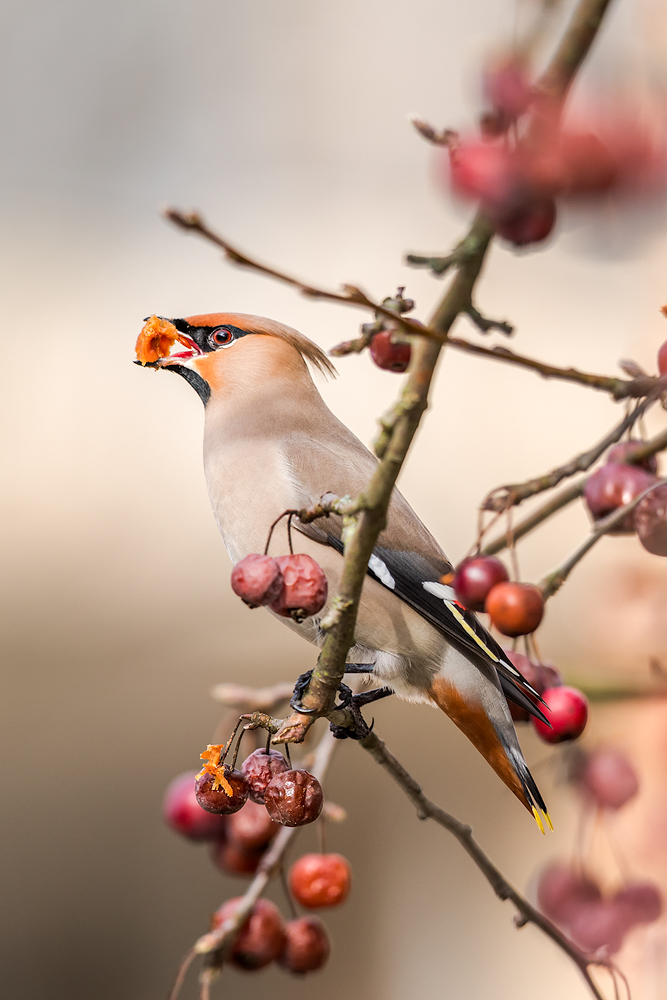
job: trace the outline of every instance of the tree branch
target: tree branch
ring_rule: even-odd
[[[554,487],[565,478],[569,478],[579,472],[586,472],[610,446],[619,441],[623,434],[632,427],[655,400],[653,396],[642,402],[599,442],[592,448],[576,456],[563,465],[544,475],[519,484],[511,484],[498,487],[491,491],[483,502],[481,510],[503,512],[513,506],[517,506],[526,499]]]
[[[509,544],[513,544],[555,513],[582,495],[589,475],[562,490],[548,501],[533,512],[503,535],[484,546],[480,551],[481,555],[494,555],[506,548]],[[625,459],[627,464],[636,464],[646,458],[667,448],[667,428],[647,442]]]
[[[633,511],[640,501],[658,486],[667,485],[667,478],[654,483],[629,503],[596,522],[593,530],[590,534],[571,554],[558,569],[547,575],[539,584],[545,601],[555,594],[563,584],[575,566],[600,538],[611,531],[624,520],[625,516]]]
[[[548,364],[526,356],[521,355],[501,345],[497,345],[491,348],[451,336],[448,342],[454,349],[506,363],[533,371],[545,378],[571,382],[610,394],[614,400],[644,397],[656,390],[667,391],[667,376],[655,377],[646,375],[630,379],[626,379],[583,372],[571,367],[565,368]]]
[[[604,1000],[589,972],[591,966],[600,965],[614,971],[610,962],[593,960],[573,944],[561,931],[514,889],[488,857],[473,837],[471,828],[458,820],[427,798],[420,786],[391,753],[374,731],[359,742],[391,776],[414,804],[420,819],[432,819],[455,837],[487,880],[498,898],[504,901],[511,900],[521,917],[521,926],[530,923],[536,926],[560,948],[576,965],[596,1000]]]

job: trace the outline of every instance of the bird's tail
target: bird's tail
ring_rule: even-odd
[[[532,814],[540,830],[544,833],[544,819],[549,827],[553,828],[544,800],[525,762],[504,697],[499,689],[489,681],[490,690],[483,693],[488,696],[480,698],[464,697],[449,679],[439,675],[434,679],[429,693],[432,699],[470,740],[502,780]],[[493,695],[491,704],[484,704],[490,701],[488,694]]]

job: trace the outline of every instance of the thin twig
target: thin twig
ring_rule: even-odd
[[[647,488],[632,501],[596,522],[594,529],[589,535],[556,570],[546,576],[539,585],[545,600],[554,595],[560,588],[576,565],[598,540],[618,526],[628,514],[634,510],[641,500],[659,486],[667,485],[667,479],[657,481]]]
[[[592,448],[576,456],[564,464],[543,475],[519,484],[510,484],[495,488],[483,501],[482,509],[490,511],[503,512],[513,506],[517,506],[526,499],[554,487],[564,479],[588,470],[608,448],[620,439],[655,401],[656,397],[652,396],[643,401],[610,432]]]
[[[448,342],[454,349],[531,370],[547,379],[554,379],[577,384],[610,394],[614,400],[643,397],[655,390],[667,391],[667,376],[655,377],[646,375],[631,379],[626,379],[589,373],[570,367],[565,368],[548,364],[517,353],[501,345],[489,347],[473,343],[457,337],[450,337]]]
[[[428,799],[417,782],[388,750],[383,741],[374,732],[359,742],[391,776],[415,805],[419,819],[432,819],[455,837],[485,877],[500,900],[511,900],[519,913],[521,925],[530,923],[536,926],[560,948],[576,965],[596,1000],[604,1000],[589,972],[589,967],[597,965],[610,968],[610,962],[593,960],[578,948],[552,923],[515,890],[484,852],[473,837],[471,828],[463,823]]]
[[[527,534],[546,520],[553,514],[567,505],[582,495],[589,476],[586,476],[562,490],[544,504],[540,506],[512,529],[511,536],[515,542]],[[644,459],[667,448],[667,428],[627,456],[625,460],[626,464],[638,464]],[[508,539],[503,535],[483,547],[480,554],[485,555],[494,555],[506,548]]]

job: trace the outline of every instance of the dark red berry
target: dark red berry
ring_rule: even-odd
[[[226,818],[206,811],[199,805],[195,792],[196,771],[189,771],[178,776],[167,787],[163,802],[163,815],[168,825],[177,832],[193,840],[212,840],[221,836],[225,828]]]
[[[282,577],[280,569],[276,560],[266,555],[256,554],[250,554],[239,561],[232,570],[231,581],[232,589],[247,604],[251,607],[255,607],[272,604],[280,595],[282,587]]]
[[[537,900],[539,909],[549,918],[562,926],[568,926],[570,919],[581,905],[600,901],[602,897],[600,888],[591,878],[576,871],[564,864],[556,862],[547,866],[540,874],[537,886]]]
[[[483,80],[485,93],[492,106],[510,119],[515,119],[526,111],[532,100],[533,94],[527,74],[526,65],[515,57],[501,59],[486,69]]]
[[[494,557],[475,556],[464,560],[457,568],[453,581],[453,585],[458,601],[469,610],[477,612],[484,611],[485,602],[489,592],[496,584],[507,581],[509,577],[506,569],[502,562]]]
[[[518,669],[526,681],[541,695],[547,688],[562,685],[562,678],[559,672],[553,666],[535,663],[523,654],[510,650],[505,650],[505,654],[513,665]],[[528,711],[510,702],[509,706],[511,715],[515,722],[529,722],[530,715]],[[536,704],[538,700],[532,699]]]
[[[667,340],[661,346],[658,352],[657,358],[659,374],[662,376],[667,374]]]
[[[253,971],[264,967],[277,959],[285,948],[285,927],[279,911],[275,905],[266,899],[259,899],[255,904],[249,916],[244,923],[232,948],[231,961],[238,967],[248,971]],[[212,920],[213,929],[217,929],[229,918],[233,916],[241,900],[240,897],[226,901],[214,914]]]
[[[295,769],[276,775],[267,785],[265,791],[265,803],[268,814],[275,822],[288,827],[296,827],[311,823],[319,816],[323,805],[323,793],[319,780],[305,770]]]
[[[304,855],[297,860],[290,870],[289,877],[290,889],[295,899],[303,906],[312,909],[340,905],[348,896],[351,884],[351,869],[348,861],[339,854],[319,854],[313,853]]]
[[[228,820],[227,833],[230,842],[245,850],[260,850],[266,847],[280,829],[279,825],[273,822],[269,816],[263,804],[259,804],[249,800],[245,805]]]
[[[616,905],[613,900],[601,900],[597,902],[583,903],[575,909],[569,920],[569,931],[574,942],[585,951],[591,953],[603,948],[610,954],[614,954],[620,950],[627,927],[622,908]]]
[[[632,501],[656,481],[656,477],[637,466],[613,463],[602,466],[589,476],[584,489],[584,499],[594,520],[600,519]],[[635,512],[631,511],[613,530],[613,534],[633,533]]]
[[[628,884],[615,895],[614,902],[622,911],[628,927],[644,923],[652,923],[660,917],[663,909],[663,900],[659,889],[655,884],[646,881]]]
[[[317,917],[312,916],[295,919],[286,923],[285,927],[286,939],[285,947],[278,960],[279,964],[288,971],[301,974],[317,970],[326,964],[330,953],[330,943],[325,927]]]
[[[667,556],[667,485],[658,486],[640,501],[634,512],[634,522],[638,537],[642,545],[647,551],[660,556]]]
[[[218,772],[202,771],[197,778],[195,785],[196,798],[201,807],[210,813],[227,814],[234,813],[241,809],[248,797],[249,791],[248,783],[244,775],[239,771],[225,765]]]
[[[533,585],[510,582],[502,582],[494,586],[488,594],[485,604],[485,609],[490,616],[493,624],[502,634],[512,637],[532,633],[540,624],[544,611],[544,602],[541,591]]]
[[[491,212],[497,235],[516,246],[523,246],[544,241],[549,236],[553,229],[556,217],[556,206],[553,198],[537,198],[526,200],[507,210],[503,209],[496,213]]]
[[[222,839],[212,845],[211,858],[214,864],[224,872],[234,875],[251,875],[256,872],[263,854],[263,850],[247,850],[233,842]]]
[[[638,777],[630,762],[622,752],[612,748],[601,748],[587,755],[580,772],[579,783],[582,790],[600,807],[616,810],[622,807],[636,795],[639,789]]]
[[[638,439],[631,439],[619,443],[610,449],[606,460],[607,464],[611,463],[624,464],[635,464],[649,473],[656,474],[658,467],[657,459],[655,455],[651,455],[643,459],[636,463],[629,462],[630,457],[647,443]]]
[[[515,159],[504,145],[481,142],[463,143],[451,148],[449,156],[451,185],[454,192],[466,198],[483,201],[485,204],[501,208],[508,205],[514,198],[517,180]]]
[[[405,372],[409,365],[411,354],[411,345],[406,342],[399,340],[395,332],[388,330],[384,330],[374,335],[371,341],[370,348],[371,358],[379,368],[399,373]]]
[[[291,617],[297,621],[315,614],[321,610],[326,602],[328,590],[327,579],[319,565],[307,554],[301,553],[278,557],[276,561],[282,574],[282,587],[279,595],[271,605],[273,611],[285,617]]]
[[[278,774],[289,770],[289,765],[281,752],[271,749],[260,748],[249,755],[243,763],[241,769],[248,781],[250,790],[249,797],[253,802],[264,804],[264,792],[269,781]]]
[[[568,686],[547,689],[543,694],[543,703],[540,707],[551,724],[552,729],[540,720],[533,717],[531,721],[536,731],[545,742],[554,744],[573,739],[579,737],[585,728],[588,716],[588,704],[584,695],[576,689]]]

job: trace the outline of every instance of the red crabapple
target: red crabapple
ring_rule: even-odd
[[[512,637],[532,633],[541,622],[544,610],[544,602],[541,591],[533,585],[510,582],[503,582],[494,586],[488,594],[485,604],[485,610],[490,616],[493,624],[502,634]]]
[[[479,612],[483,611],[486,598],[492,587],[509,579],[507,571],[502,562],[494,557],[473,556],[461,562],[457,568],[452,584],[458,600],[468,610]]]
[[[309,555],[301,553],[278,557],[276,561],[282,574],[282,586],[280,594],[270,606],[273,611],[285,617],[292,617],[296,622],[319,612],[326,602],[328,590],[327,579],[321,568]]]
[[[588,714],[588,704],[584,695],[576,689],[568,686],[563,686],[548,689],[543,692],[543,703],[540,707],[548,720],[552,728],[537,718],[531,718],[532,725],[543,740],[549,743],[558,743],[576,738],[581,735],[586,725]]]
[[[569,866],[559,862],[554,862],[546,867],[540,874],[537,886],[537,900],[539,909],[548,917],[561,926],[566,926],[578,907],[584,904],[600,901],[602,896],[599,886],[589,877],[575,871]]]
[[[298,903],[310,909],[340,905],[348,896],[351,884],[351,869],[348,861],[339,854],[322,854],[312,853],[301,856],[293,865],[289,874],[290,889]]]
[[[586,756],[579,779],[580,787],[600,807],[616,810],[622,807],[636,795],[639,789],[639,784],[636,772],[627,758],[622,752],[610,747],[597,749]]]
[[[634,513],[634,521],[639,541],[646,550],[656,555],[667,556],[667,486],[663,485],[657,487],[645,496],[636,507]]]
[[[583,497],[595,522],[632,501],[657,480],[654,476],[637,466],[612,463],[602,466],[592,473],[585,484]],[[631,511],[613,530],[613,534],[633,533],[635,529],[634,520],[635,512]]]
[[[379,368],[399,373],[406,372],[411,358],[411,345],[406,342],[396,339],[393,331],[383,330],[373,336],[370,346],[371,358]]]
[[[211,814],[199,805],[195,792],[196,771],[188,771],[173,779],[166,790],[163,802],[163,815],[168,825],[177,832],[193,840],[209,840],[218,838],[225,829],[226,820],[223,816]]]
[[[323,805],[323,793],[319,780],[304,769],[293,769],[276,775],[267,785],[265,791],[265,803],[268,814],[275,822],[288,827],[296,827],[311,823],[320,815]]]
[[[279,830],[279,825],[272,821],[264,805],[248,800],[243,807],[230,818],[227,825],[227,834],[230,842],[245,850],[260,850],[266,847]]]
[[[234,591],[242,600],[252,608],[273,603],[279,597],[282,587],[282,576],[277,561],[268,555],[256,554],[250,554],[239,561],[235,566],[231,575],[231,584]]]
[[[553,198],[542,198],[527,199],[508,209],[501,209],[497,214],[491,213],[497,235],[516,246],[520,247],[544,241],[552,232],[556,218],[556,206]]]
[[[204,770],[197,776],[195,784],[196,798],[201,807],[210,813],[227,814],[234,813],[241,809],[248,797],[249,791],[248,783],[244,775],[239,771],[226,765],[218,770],[220,773]]]
[[[330,952],[330,943],[325,927],[317,917],[312,916],[298,918],[287,922],[285,926],[286,940],[285,947],[277,962],[288,971],[301,974],[317,970],[327,962]]]
[[[656,474],[658,466],[656,455],[650,455],[636,463],[633,463],[628,459],[647,443],[638,439],[630,439],[625,441],[620,442],[610,449],[607,455],[606,464],[614,463],[621,464],[635,464],[637,467],[642,468],[649,473]]]
[[[232,948],[231,961],[238,967],[249,971],[253,971],[264,967],[277,959],[285,947],[285,927],[279,911],[275,905],[266,899],[259,898],[253,907],[249,916],[243,924]],[[212,920],[212,928],[217,929],[229,918],[233,916],[242,899],[238,897],[227,901],[214,913]]]
[[[663,907],[663,899],[658,887],[652,882],[644,881],[630,883],[616,893],[614,901],[621,909],[627,922],[628,927],[644,923],[652,923],[660,917]]]
[[[249,796],[252,801],[260,804],[264,804],[264,792],[269,781],[278,774],[288,770],[289,765],[282,753],[271,748],[268,750],[261,748],[256,750],[248,756],[241,766],[242,773],[246,776],[249,784]]]

